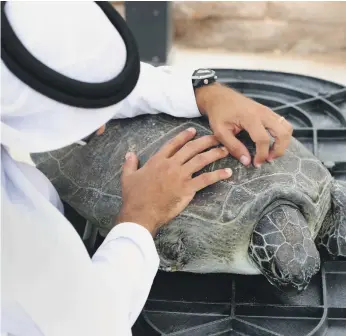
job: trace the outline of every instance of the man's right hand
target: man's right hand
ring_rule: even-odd
[[[178,135],[162,147],[160,151],[150,158],[142,168],[138,169],[138,159],[134,153],[127,153],[125,162],[123,166],[122,183],[122,192],[123,204],[115,223],[126,222],[134,222],[145,227],[154,235],[159,228],[175,217],[186,208],[198,191],[221,180],[229,178],[232,174],[231,168],[227,168],[201,174],[196,177],[192,178],[193,174],[199,171],[209,164],[227,156],[229,152],[224,148],[213,148],[206,152],[204,151],[219,144],[214,135],[204,136],[196,140],[191,141],[197,132],[194,128],[189,128]]]

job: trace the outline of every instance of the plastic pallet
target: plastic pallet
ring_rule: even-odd
[[[283,293],[273,287],[263,276],[238,276],[223,274],[196,275],[192,274],[169,274],[159,273],[155,280],[150,296],[143,313],[133,329],[133,335],[167,335],[174,336],[220,335],[224,336],[245,335],[277,336],[282,335],[298,336],[313,335],[344,336],[346,332],[346,262],[338,261],[325,263],[320,274],[314,277],[309,287],[302,294],[290,293]]]
[[[241,336],[346,336],[346,261],[324,261],[320,273],[313,278],[308,288],[301,294],[281,292],[270,284],[263,276],[245,276],[226,274],[198,274],[158,272],[144,310],[133,328],[133,336],[157,336],[161,335],[172,336]],[[291,122],[294,127],[294,136],[306,146],[328,167],[335,178],[346,180],[346,87],[326,81],[310,77],[278,72],[216,69],[219,80],[238,91],[271,108]],[[83,232],[85,222],[67,206],[67,215],[76,226],[79,233]],[[103,240],[98,236],[94,250]],[[89,237],[84,231],[84,237]]]

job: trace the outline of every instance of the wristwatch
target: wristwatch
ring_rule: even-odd
[[[195,70],[192,76],[192,82],[194,89],[198,88],[215,83],[217,78],[215,71],[210,69],[199,69]]]

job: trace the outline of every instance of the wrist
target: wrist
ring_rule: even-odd
[[[144,212],[138,212],[138,213],[132,210],[128,209],[124,208],[126,209],[121,209],[118,215],[116,216],[115,221],[115,225],[122,223],[128,222],[135,223],[147,229],[152,235],[153,236],[155,236],[159,225],[155,219],[154,218],[154,217],[147,214],[143,211]]]
[[[221,86],[221,84],[216,82],[210,85],[200,87],[195,89],[195,95],[197,106],[202,116],[203,115],[207,115],[208,111],[210,108],[209,107],[213,102],[217,93]]]

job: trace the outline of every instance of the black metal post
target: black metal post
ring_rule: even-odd
[[[125,16],[128,24],[136,39],[140,53],[141,61],[153,64],[154,65],[163,65],[167,63],[172,42],[173,36],[171,9],[171,1],[125,1]]]

